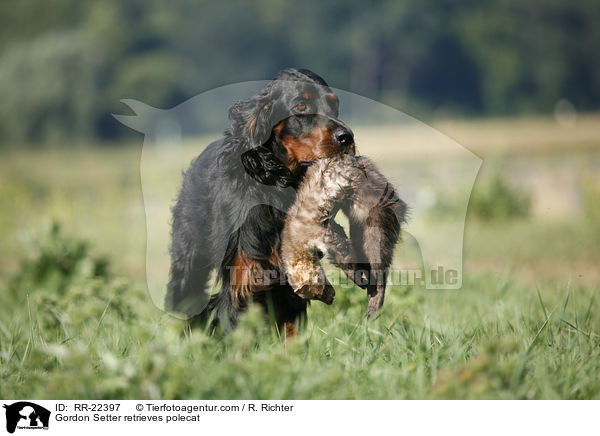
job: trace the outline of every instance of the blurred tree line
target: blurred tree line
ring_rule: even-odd
[[[169,2],[154,0],[106,0],[101,2],[13,0],[0,2],[0,142],[17,144],[81,138],[114,139],[127,131],[110,116],[111,112],[124,112],[118,100],[131,97],[159,107],[170,107],[205,90],[235,82],[268,79],[285,66],[307,67],[324,76],[332,86],[364,95],[428,120],[440,112],[458,115],[512,115],[552,112],[558,99],[567,98],[579,110],[597,110],[600,105],[600,26],[600,3],[596,0],[462,0],[450,1],[417,0],[365,2],[354,0],[306,0],[295,2],[279,0],[232,1],[184,0]]]

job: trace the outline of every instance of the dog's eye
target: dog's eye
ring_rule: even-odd
[[[296,111],[302,112],[306,111],[307,107],[306,103],[303,102],[298,104],[294,107]]]

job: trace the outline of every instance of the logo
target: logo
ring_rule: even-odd
[[[9,433],[14,433],[16,429],[48,429],[50,416],[51,412],[43,407],[31,402],[22,401],[14,403],[11,405],[2,405],[6,410],[6,428]]]

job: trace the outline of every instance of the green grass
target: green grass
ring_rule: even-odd
[[[307,324],[296,337],[286,342],[255,307],[246,314],[232,335],[209,337],[201,329],[187,330],[184,323],[163,314],[151,304],[142,286],[112,275],[77,241],[56,233],[38,248],[38,256],[22,265],[21,271],[2,292],[3,320],[0,324],[0,398],[192,398],[215,399],[250,398],[337,399],[366,398],[600,398],[600,318],[596,298],[597,288],[563,285],[531,287],[515,283],[508,277],[470,276],[461,291],[428,291],[418,288],[392,288],[383,310],[374,320],[365,320],[365,294],[357,288],[339,292],[334,306],[312,303]]]
[[[572,144],[566,135],[550,128],[548,138],[541,133],[552,121],[535,120],[529,129],[526,122],[476,123],[455,127],[455,136],[478,141],[478,150],[486,159],[475,188],[477,194],[489,199],[489,180],[500,172],[511,189],[522,190],[531,198],[531,210],[525,217],[482,218],[470,210],[465,228],[464,287],[458,291],[429,291],[419,287],[390,286],[383,309],[372,321],[365,318],[366,296],[359,288],[339,289],[332,307],[316,302],[310,306],[307,323],[293,339],[287,340],[254,307],[242,317],[239,328],[229,335],[209,337],[202,329],[192,329],[156,308],[147,293],[145,278],[146,231],[139,173],[139,148],[129,147],[7,151],[0,164],[0,398],[184,398],[217,399],[248,398],[291,399],[458,398],[600,398],[600,318],[599,297],[600,231],[597,218],[599,179],[594,175],[600,151],[585,140],[598,137],[596,123],[578,131]],[[159,158],[146,173],[168,187],[177,186],[180,175]],[[398,250],[397,261],[403,265],[419,265],[418,245],[408,234]],[[486,149],[486,131],[497,143],[503,135],[513,138],[505,155],[495,143]],[[530,154],[517,152],[515,129],[533,144]],[[149,258],[153,269],[169,268],[161,258]],[[429,217],[432,228],[443,223],[443,213]],[[196,143],[185,148],[186,160],[200,150]],[[165,187],[158,200],[171,202],[172,192]],[[547,141],[553,142],[546,155],[543,151]],[[62,223],[62,230],[51,226],[52,221]]]

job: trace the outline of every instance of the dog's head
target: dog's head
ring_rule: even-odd
[[[302,172],[302,167],[319,158],[355,152],[353,132],[338,118],[339,100],[322,78],[308,70],[287,69],[282,71],[257,95],[249,100],[239,102],[233,105],[229,113],[232,124],[231,133],[245,138],[242,163],[247,173],[260,182],[268,185],[291,186]]]

